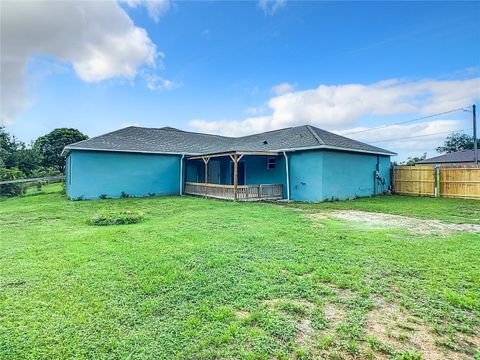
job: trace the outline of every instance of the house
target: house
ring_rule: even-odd
[[[466,150],[462,151],[459,151],[445,154],[427,159],[415,163],[421,165],[426,165],[430,164],[435,165],[448,165],[452,166],[459,165],[474,165],[475,163],[474,154],[474,150]],[[480,150],[477,150],[477,159],[480,159]]]
[[[343,199],[380,194],[390,186],[390,157],[395,153],[322,130],[313,126],[305,125],[240,137],[229,137],[184,131],[169,127],[157,128],[128,127],[67,146],[63,152],[67,156],[66,171],[66,192],[71,199],[92,199],[103,197],[166,195],[190,194],[217,198],[243,200],[276,199],[289,199],[299,201],[320,201],[330,199]]]

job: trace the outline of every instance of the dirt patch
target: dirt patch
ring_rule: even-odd
[[[275,298],[275,299],[264,300],[261,304],[267,305],[271,307],[277,307],[283,304],[291,304],[298,307],[308,309],[313,309],[315,305],[313,303],[306,300],[298,299],[294,300],[290,299],[279,298]]]
[[[323,311],[325,319],[327,322],[329,327],[332,328],[336,328],[345,319],[346,313],[344,309],[332,303],[325,303],[323,307]]]
[[[476,233],[480,233],[480,225],[472,224],[459,224],[447,223],[436,220],[429,220],[397,215],[351,210],[344,210],[325,213],[310,214],[305,216],[314,219],[323,219],[332,218],[358,222],[379,228],[403,228],[407,229],[413,233],[425,235],[434,234],[449,234],[454,231],[462,231]]]
[[[381,298],[374,299],[375,304],[375,308],[368,313],[365,328],[367,336],[373,337],[382,343],[391,346],[397,350],[410,351],[416,352],[421,354],[425,360],[458,359],[470,359],[475,348],[464,348],[470,355],[465,353],[455,352],[441,346],[439,340],[432,331],[431,328],[420,319],[414,316],[394,303],[388,302]]]
[[[356,295],[356,293],[350,289],[346,288],[342,288],[335,285],[331,283],[327,284],[327,285],[329,289],[330,288],[334,295],[342,302],[347,302],[354,298]]]
[[[312,327],[312,323],[310,319],[305,318],[298,321],[297,320],[296,327],[296,333],[297,331],[296,342],[297,346],[301,347],[305,347],[307,345],[311,343],[311,339],[313,338],[314,334],[314,330]]]

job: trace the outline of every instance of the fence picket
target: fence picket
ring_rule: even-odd
[[[480,167],[464,167],[444,166],[438,167],[438,181],[436,181],[435,166],[425,165],[418,165],[414,166],[397,166],[392,169],[393,189],[395,193],[408,195],[425,196],[435,196],[435,191],[436,185],[440,197],[480,199]]]

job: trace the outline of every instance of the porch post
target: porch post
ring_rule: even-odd
[[[204,157],[202,158],[204,162],[205,179],[204,184],[205,182],[205,196],[207,196],[208,190],[207,184],[208,182],[208,163],[210,159],[210,157]]]
[[[237,154],[235,153],[233,157],[234,167],[234,201],[238,200],[237,199],[237,195],[238,177],[238,163]]]

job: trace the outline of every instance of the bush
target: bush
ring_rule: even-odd
[[[89,225],[104,226],[110,225],[133,224],[138,223],[144,219],[143,213],[137,211],[133,211],[125,210],[127,211],[115,212],[105,212],[101,214],[94,215],[89,221]]]
[[[24,184],[20,183],[16,183],[12,184],[8,184],[0,185],[0,196],[12,197],[17,196],[24,194],[25,190]],[[23,172],[17,168],[12,168],[8,169],[0,166],[0,181],[4,181],[22,179],[26,177]]]

